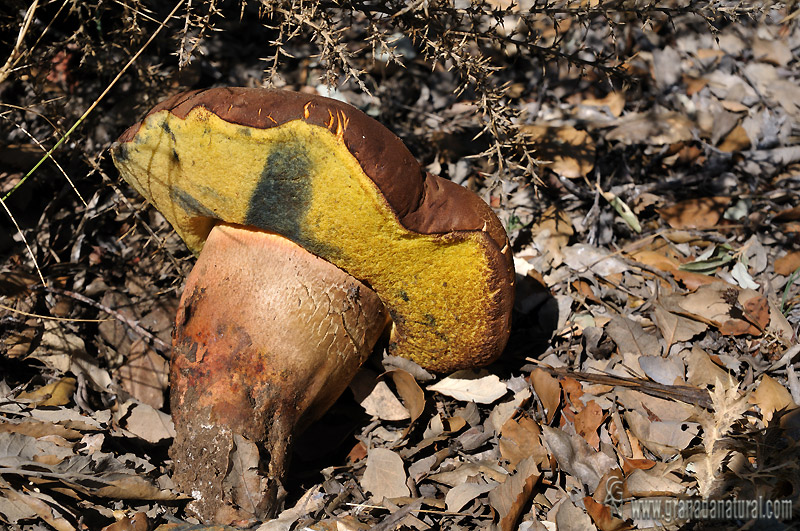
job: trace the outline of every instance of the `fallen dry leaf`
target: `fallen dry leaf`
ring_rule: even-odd
[[[656,397],[634,389],[617,389],[615,392],[618,400],[626,409],[637,411],[648,416],[652,420],[667,420],[681,422],[690,419],[695,415],[697,410],[695,405],[673,400]]]
[[[761,61],[770,63],[776,66],[786,66],[794,57],[791,47],[781,40],[777,39],[767,39],[755,37],[752,44],[752,51],[755,58]]]
[[[721,151],[730,152],[741,151],[749,148],[751,144],[750,138],[749,138],[745,129],[739,125],[732,130],[719,145],[718,147]],[[747,108],[742,109],[746,110]]]
[[[164,404],[164,395],[168,385],[169,363],[153,349],[149,347],[143,340],[137,340],[131,345],[127,361],[118,370],[117,375],[122,386],[132,397],[159,410]]]
[[[657,338],[651,333],[646,332],[640,324],[625,317],[615,315],[606,326],[606,332],[616,344],[621,354],[629,353],[641,356],[659,355],[663,350]]]
[[[411,495],[406,482],[406,474],[402,458],[396,453],[389,449],[376,447],[369,449],[366,462],[366,468],[360,483],[363,489],[372,493],[373,498],[379,501],[385,498],[396,498]]]
[[[698,387],[715,385],[717,381],[725,382],[728,378],[728,373],[713,362],[707,353],[697,346],[693,345],[689,353],[685,356],[687,369],[687,379],[690,384]]]
[[[681,263],[673,256],[668,255],[666,249],[659,250],[643,249],[631,253],[630,257],[640,263],[657,268],[663,271],[675,271]]]
[[[586,176],[594,168],[595,152],[595,143],[587,132],[578,130],[571,126],[525,125],[520,128],[520,134],[534,146],[537,158],[542,161],[541,166],[549,168],[556,173],[570,179]]]
[[[624,417],[633,434],[649,449],[663,459],[668,459],[687,447],[692,440],[698,435],[699,424],[685,421],[652,421],[637,411],[625,411]]]
[[[530,375],[530,380],[535,392],[545,409],[547,414],[546,421],[549,424],[552,420],[561,402],[561,387],[558,380],[545,371],[537,368],[532,371]]]
[[[175,437],[175,432],[172,419],[169,415],[146,404],[131,399],[120,405],[114,416],[115,421],[130,435],[138,437],[153,444]]]
[[[488,482],[482,481],[476,482],[468,482],[457,485],[449,490],[445,498],[445,503],[448,511],[455,512],[459,512],[465,506],[476,498],[496,488],[498,484],[492,481]]]
[[[595,531],[596,529],[589,515],[579,508],[568,498],[564,498],[559,504],[556,509],[555,520],[556,528],[560,531]]]
[[[21,521],[28,520],[38,517],[38,513],[23,500],[24,494],[14,489],[4,480],[0,479],[0,513],[6,522],[13,525],[17,524]]]
[[[259,450],[256,444],[237,433],[234,437],[234,445],[230,457],[231,466],[222,484],[226,492],[230,492],[232,501],[243,511],[248,515],[255,515],[259,509],[259,504],[263,503],[264,492],[267,492],[269,485],[268,479],[259,473],[259,465],[260,461]]]
[[[353,446],[346,457],[346,461],[350,464],[355,463],[363,459],[367,456],[368,450],[366,446],[363,442],[359,441]]]
[[[774,264],[774,269],[777,274],[787,276],[791,274],[800,267],[800,251],[791,251],[776,260]]]
[[[606,139],[620,142],[627,145],[639,144],[662,145],[688,141],[692,139],[692,129],[694,125],[687,117],[679,113],[667,112],[649,112],[647,113],[631,113],[618,120],[618,125],[606,134]]]
[[[785,316],[773,301],[768,300],[770,317],[769,323],[766,331],[773,335],[786,345],[791,344],[795,335],[794,329]]]
[[[721,322],[727,321],[730,308],[730,303],[725,301],[738,298],[738,288],[726,283],[718,281],[712,284],[698,288],[695,292],[687,295],[678,301],[679,306],[691,315],[696,316],[716,326],[720,326]]]
[[[563,256],[562,249],[566,247],[574,233],[571,221],[564,211],[551,205],[541,216],[531,230],[533,237],[532,244],[551,267],[559,267],[563,262]]]
[[[770,313],[769,304],[766,297],[752,290],[743,290],[739,293],[738,300],[744,310],[744,314],[747,320],[752,323],[758,328],[763,330],[769,325],[770,319]]]
[[[605,503],[612,499],[617,500],[627,497],[624,488],[624,475],[622,469],[614,467],[605,473],[597,487],[592,494],[593,501]]]
[[[398,421],[411,418],[409,412],[389,388],[386,382],[378,378],[377,374],[371,370],[361,369],[350,383],[350,388],[357,402],[363,407],[367,414],[383,420]]]
[[[499,434],[506,421],[514,416],[520,408],[525,408],[531,397],[531,389],[526,387],[514,393],[513,397],[495,405],[484,424],[488,430],[495,434]]]
[[[519,463],[516,472],[499,485],[489,492],[489,501],[491,505],[499,514],[499,526],[502,531],[512,531],[517,529],[517,523],[525,507],[530,499],[534,486],[540,476],[540,472],[533,458],[528,458]]]
[[[592,490],[596,488],[601,478],[607,470],[616,465],[615,460],[601,451],[594,451],[583,438],[576,434],[571,435],[560,429],[552,428],[548,426],[542,426],[545,440],[548,447],[562,469],[575,476]]]
[[[42,478],[58,483],[61,488],[70,489],[83,495],[119,500],[152,500],[167,501],[181,499],[178,495],[158,487],[145,475],[147,471],[144,460],[139,460],[140,470],[127,467],[122,461],[109,454],[98,451],[90,455],[72,454],[72,448],[59,446],[50,441],[38,439],[15,433],[0,433],[0,455],[3,465],[0,469],[7,467],[13,467],[19,475],[26,469],[30,470],[33,477]]]
[[[674,343],[679,342],[687,341],[707,330],[707,324],[690,319],[669,311],[664,305],[656,303],[652,315],[652,319],[657,325],[662,336],[667,341],[667,352]]]
[[[698,92],[704,88],[708,85],[708,80],[704,78],[698,78],[687,75],[684,74],[683,79],[684,82],[687,86],[686,93],[690,96]],[[722,53],[718,50],[707,50],[704,52],[717,54]],[[698,55],[702,57],[704,51],[702,50],[698,50]]]
[[[742,304],[762,296],[752,290],[744,290],[724,282],[716,282],[699,288],[693,293],[687,295],[678,301],[679,306],[685,310],[687,314],[694,318],[718,327],[721,333],[725,335],[760,335],[764,329],[762,323],[764,319],[763,302],[755,300],[749,303],[755,313],[743,312]]]
[[[34,341],[40,333],[42,325],[34,319],[30,319],[25,322],[25,327],[20,330],[8,330],[0,340],[0,345],[4,346],[6,350],[6,356],[9,358],[20,358],[28,355],[31,351],[33,347]],[[0,316],[3,312],[0,308]]]
[[[792,221],[796,221],[800,220],[800,206],[790,207],[779,212],[773,217],[773,221],[783,222]]]
[[[480,463],[462,463],[453,470],[436,473],[429,476],[431,480],[453,487],[466,482],[472,477],[482,477],[488,480],[503,483],[508,478],[508,472],[499,465],[496,461],[492,462],[484,461]]]
[[[31,288],[39,283],[39,279],[35,275],[22,271],[0,271],[0,296],[10,299],[16,299],[22,296],[26,296],[31,292]],[[2,153],[2,148],[0,148],[0,153]],[[0,160],[2,159],[2,155],[0,155]]]
[[[648,470],[652,468],[656,465],[656,461],[648,459],[631,459],[623,456],[623,471],[625,475],[630,474],[630,472],[637,469]]]
[[[17,398],[23,400],[30,400],[34,406],[38,407],[51,406],[61,406],[69,404],[73,394],[77,387],[77,380],[72,377],[66,377],[57,381],[38,388],[33,391],[20,393]]]
[[[731,112],[738,113],[743,113],[748,111],[749,107],[737,101],[727,100],[722,100],[720,103],[723,108]]]
[[[676,270],[671,272],[674,279],[682,284],[690,291],[695,291],[702,286],[709,285],[719,281],[716,277],[694,272],[681,270]]]
[[[508,462],[508,470],[513,472],[518,464],[526,458],[533,457],[536,463],[540,464],[546,461],[546,451],[540,441],[541,430],[535,421],[524,416],[517,419],[509,419],[503,426],[500,433],[501,437],[498,443],[498,447],[502,458]]]
[[[139,512],[130,517],[124,516],[116,522],[103,528],[101,531],[149,531],[150,527],[150,523],[145,513]]]
[[[423,391],[418,384],[415,378],[408,372],[402,369],[394,369],[384,373],[391,377],[397,391],[410,415],[411,424],[415,422],[423,412],[425,407],[425,396]]]
[[[88,355],[84,340],[78,336],[67,331],[56,322],[48,320],[44,322],[44,331],[39,347],[28,356],[37,359],[60,373],[71,372],[76,375],[85,376],[89,382],[99,390],[107,390],[111,388],[113,381],[108,371],[100,367],[97,359]]]
[[[583,387],[579,381],[571,377],[565,377],[560,379],[560,384],[564,391],[568,400],[568,404],[576,411],[580,411],[584,406],[584,405],[580,398],[584,395]]]
[[[463,401],[470,401],[483,404],[491,404],[506,394],[508,390],[505,384],[501,382],[498,376],[493,374],[482,375],[470,370],[463,370],[455,373],[428,387],[429,390]]]
[[[50,435],[42,438],[35,438],[16,433],[0,433],[0,472],[5,468],[22,468],[32,466],[36,463],[55,467],[74,455],[71,445],[66,446],[58,444]]]
[[[679,479],[673,474],[667,474],[659,473],[653,470],[634,469],[626,479],[625,483],[630,495],[636,498],[642,498],[656,496],[680,495],[685,492],[685,488]]]
[[[677,229],[699,229],[712,228],[716,226],[731,199],[730,197],[707,197],[703,198],[685,200],[670,206],[661,208],[657,210],[664,221],[671,227]]]
[[[595,526],[602,531],[618,531],[627,527],[626,522],[612,515],[610,507],[606,505],[596,502],[592,497],[586,496],[583,499],[587,513],[591,518]]]
[[[734,318],[724,321],[719,328],[720,332],[724,335],[738,336],[745,335],[760,335],[763,329],[758,327],[758,326],[749,320]]]
[[[600,407],[594,400],[590,400],[582,410],[575,415],[574,422],[576,432],[584,438],[595,450],[599,450],[600,437],[598,431],[599,426],[602,424],[606,417],[603,411]]]
[[[322,488],[319,484],[306,491],[293,507],[288,508],[281,512],[276,519],[264,523],[256,528],[255,531],[290,531],[296,522],[307,515],[316,513],[324,508],[326,504],[326,498],[321,492]]]
[[[15,432],[37,438],[49,435],[55,435],[63,438],[67,440],[76,440],[80,439],[84,436],[79,430],[71,429],[59,424],[51,422],[44,422],[31,418],[24,418],[17,420],[3,419],[0,423],[0,432]]]
[[[763,375],[756,390],[750,395],[749,402],[758,406],[761,410],[764,423],[767,424],[771,421],[775,412],[787,408],[796,407],[788,390],[774,379],[767,375]]]
[[[71,519],[75,520],[75,515],[68,512],[61,506],[54,503],[58,508],[52,506],[40,498],[41,494],[34,491],[25,492],[13,491],[9,489],[3,489],[16,506],[21,506],[30,511],[30,517],[38,516],[57,531],[74,531],[77,529],[64,517],[64,513],[68,514]]]
[[[638,361],[640,367],[647,377],[656,382],[666,385],[680,385],[684,383],[684,378],[685,368],[682,360],[672,357],[665,358],[660,356],[641,356]]]
[[[573,270],[580,273],[590,271],[596,275],[602,277],[606,277],[617,273],[621,273],[630,270],[629,266],[612,254],[605,250],[586,244],[581,243],[565,247],[562,251],[564,258],[564,262]]]
[[[621,115],[626,102],[625,97],[625,90],[621,91],[611,91],[604,97],[599,99],[595,98],[585,98],[579,104],[594,107],[607,107],[613,116],[618,117]]]

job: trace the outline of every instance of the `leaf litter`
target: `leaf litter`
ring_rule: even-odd
[[[260,530],[319,529],[645,529],[650,523],[635,518],[630,507],[637,499],[672,500],[693,496],[792,499],[800,510],[798,384],[800,295],[797,289],[800,173],[798,144],[797,25],[772,23],[724,27],[714,40],[691,31],[656,40],[627,66],[642,70],[653,87],[639,102],[631,88],[600,93],[569,72],[570,93],[541,103],[537,116],[519,125],[524,139],[539,150],[541,175],[550,201],[535,207],[526,187],[511,186],[507,206],[493,190],[484,190],[510,229],[519,279],[514,328],[506,357],[487,369],[434,377],[409,362],[374,357],[332,411],[308,432],[294,456],[298,472],[286,509],[271,522],[246,522]],[[39,279],[21,271],[24,258],[7,261],[0,273],[3,373],[0,385],[0,520],[11,529],[105,529],[109,531],[189,529],[180,509],[189,499],[171,489],[168,449],[173,432],[166,402],[169,336],[180,279],[190,268],[185,251],[158,214],[145,213],[157,239],[143,229],[139,212],[97,196],[85,216],[97,225],[83,235],[89,247],[73,242],[83,273],[56,269],[51,276],[98,303],[106,312],[59,292],[33,289]],[[254,510],[249,492],[258,489],[260,455],[249,441],[237,439],[227,486],[242,512]],[[40,223],[37,238],[59,243],[59,219]],[[447,108],[455,124],[475,108]],[[151,336],[142,336],[131,323],[145,328]]]

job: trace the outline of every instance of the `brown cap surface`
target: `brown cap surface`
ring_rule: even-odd
[[[444,372],[488,363],[499,356],[508,338],[513,297],[514,270],[506,233],[490,207],[472,192],[445,179],[425,173],[402,142],[381,124],[354,108],[336,100],[293,92],[239,88],[219,88],[182,93],[159,104],[138,124],[125,131],[111,153],[122,175],[163,213],[192,250],[199,253],[212,226],[219,221],[247,225],[280,234],[325,259],[374,289],[389,310],[395,326],[390,349],[432,370]]]
[[[260,129],[272,128],[294,120],[299,120],[331,129],[341,126],[344,143],[359,162],[364,171],[376,184],[399,220],[407,229],[423,234],[440,234],[463,230],[487,230],[501,250],[507,242],[506,233],[496,216],[476,195],[448,180],[424,172],[417,161],[399,138],[377,121],[347,104],[330,98],[289,91],[236,87],[222,87],[181,93],[162,101],[151,110],[148,115],[164,110],[184,119],[193,108],[203,107],[227,122]],[[121,143],[132,140],[139,128],[141,122],[126,130],[117,141]],[[510,265],[512,257],[510,251],[505,258]],[[340,121],[340,116],[346,116],[346,125]]]

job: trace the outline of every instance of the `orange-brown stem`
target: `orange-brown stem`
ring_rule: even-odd
[[[170,452],[175,466],[174,479],[178,488],[196,498],[189,508],[205,521],[223,523],[249,517],[261,518],[276,512],[282,499],[287,460],[293,435],[319,416],[336,400],[372,349],[389,319],[377,294],[351,276],[278,235],[220,223],[212,231],[187,281],[176,320],[171,376],[171,407],[177,435]],[[241,464],[246,448],[255,444],[268,462],[265,468],[255,463]]]

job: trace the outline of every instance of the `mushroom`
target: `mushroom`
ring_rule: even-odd
[[[265,89],[219,88],[181,93],[157,105],[144,119],[124,132],[110,152],[122,176],[164,215],[198,259],[187,280],[176,320],[171,367],[171,408],[177,435],[170,452],[174,461],[176,486],[194,496],[193,508],[203,520],[225,520],[241,514],[272,515],[282,500],[288,452],[293,435],[324,412],[341,393],[391,321],[387,350],[438,373],[485,365],[498,358],[508,340],[515,274],[507,235],[491,208],[472,192],[448,180],[425,173],[401,141],[379,123],[347,104],[319,96]],[[246,511],[236,494],[236,479],[230,476],[232,456],[256,447],[269,461]]]

